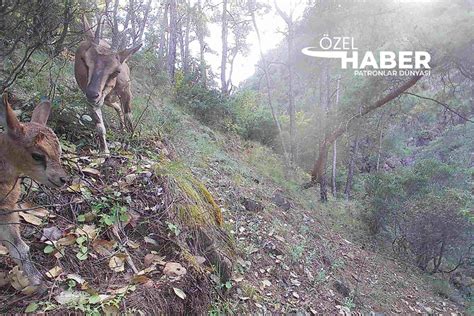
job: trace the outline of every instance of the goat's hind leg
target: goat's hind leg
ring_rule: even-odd
[[[8,248],[10,255],[13,259],[21,268],[24,272],[32,285],[39,286],[43,284],[41,275],[32,262],[30,258],[29,246],[25,243],[21,237],[19,227],[20,221],[18,213],[5,214],[0,214],[0,242]]]
[[[115,96],[111,96],[110,94],[105,98],[104,103],[104,104],[114,109],[119,117],[120,123],[120,129],[124,130],[125,128],[125,121],[124,114],[121,107],[120,102],[120,100]]]

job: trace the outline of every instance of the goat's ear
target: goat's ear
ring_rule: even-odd
[[[118,53],[119,59],[121,63],[125,62],[128,58],[138,51],[142,46],[142,44],[140,44],[136,46],[135,47],[123,50]]]
[[[83,29],[86,39],[93,41],[94,39],[94,33],[93,33],[89,23],[85,15],[83,15],[82,18],[83,25]]]
[[[23,135],[24,133],[22,124],[20,123],[10,105],[8,99],[8,93],[3,93],[3,100],[2,105],[0,111],[0,122],[7,131],[9,136],[17,137]]]
[[[32,117],[31,122],[40,124],[45,126],[47,122],[50,115],[51,109],[51,102],[48,100],[44,100],[36,106],[32,114]]]

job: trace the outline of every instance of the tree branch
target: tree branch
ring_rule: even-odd
[[[466,121],[473,123],[474,123],[474,121],[467,118],[451,108],[450,106],[442,102],[432,98],[418,95],[413,93],[408,92],[404,92],[403,94],[410,95],[423,99],[432,101],[442,106],[449,111],[455,114],[459,117]]]

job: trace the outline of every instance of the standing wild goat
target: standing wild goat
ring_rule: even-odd
[[[37,105],[33,112],[31,122],[27,123],[20,123],[16,117],[8,102],[7,94],[4,94],[3,103],[0,107],[0,123],[6,131],[0,134],[0,242],[7,247],[11,256],[20,266],[30,281],[32,285],[37,286],[41,284],[42,277],[29,258],[29,248],[20,236],[19,217],[17,204],[20,194],[20,177],[27,176],[40,183],[52,187],[62,187],[66,181],[66,175],[60,163],[61,150],[58,138],[52,130],[46,126],[51,108],[50,101],[45,101]]]
[[[81,42],[76,52],[75,59],[75,77],[78,84],[86,96],[88,101],[93,107],[92,115],[94,120],[99,138],[100,148],[101,152],[105,153],[109,152],[105,136],[106,133],[101,108],[104,103],[114,109],[119,114],[122,129],[124,126],[129,132],[133,129],[131,117],[131,100],[132,96],[130,86],[130,71],[128,66],[125,61],[140,48],[141,44],[135,47],[118,52],[113,52],[109,44],[100,38],[100,18],[94,35],[85,16],[83,18],[83,24],[85,35],[85,40]]]

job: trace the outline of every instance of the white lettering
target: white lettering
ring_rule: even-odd
[[[416,51],[415,54],[415,69],[421,69],[421,66],[426,69],[431,69],[428,63],[430,62],[431,58],[430,54],[428,52],[422,51]]]
[[[348,57],[348,55],[344,56],[346,57],[341,58],[341,68],[343,69],[347,69],[348,66],[347,65],[348,63],[352,63],[352,68],[355,69],[359,68],[358,65],[358,52],[352,52],[352,57]]]
[[[398,68],[401,69],[413,69],[412,60],[412,51],[400,51],[399,54],[399,63]]]
[[[370,51],[365,54],[360,65],[360,68],[365,68],[368,66],[370,66],[374,68],[374,69],[378,69],[379,68],[377,64],[377,62],[372,52],[371,53]]]
[[[383,69],[394,69],[396,66],[396,55],[394,52],[388,51],[381,51],[380,54],[380,68]]]

